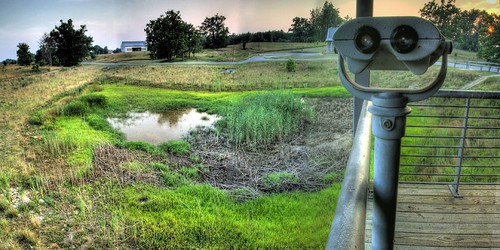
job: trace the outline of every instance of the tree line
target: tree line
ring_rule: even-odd
[[[454,47],[460,49],[477,52],[479,57],[491,62],[500,62],[500,15],[494,13],[490,14],[483,10],[474,9],[468,10],[462,10],[455,5],[455,0],[440,0],[440,3],[434,0],[425,4],[419,11],[422,17],[433,22],[446,38],[454,42]]]
[[[325,1],[321,7],[310,10],[310,17],[294,17],[288,31],[276,30],[263,32],[235,34],[229,35],[229,30],[225,24],[226,17],[218,14],[206,18],[198,28],[184,21],[179,11],[170,10],[145,25],[146,41],[151,59],[163,59],[171,61],[177,58],[191,57],[203,49],[216,49],[225,47],[229,44],[242,44],[244,50],[248,42],[324,42],[329,27],[337,27],[351,18],[347,16],[341,19],[339,10],[331,2]],[[500,14],[490,14],[483,10],[462,10],[455,5],[455,0],[433,0],[426,3],[419,11],[422,17],[433,22],[446,38],[453,41],[455,48],[477,52],[479,57],[491,62],[500,62]],[[43,35],[38,42],[39,48],[34,55],[29,50],[29,46],[25,43],[19,43],[17,53],[18,58],[17,63],[21,65],[28,65],[34,62],[41,65],[53,65],[72,66],[80,63],[84,58],[98,54],[107,54],[110,50],[106,47],[92,46],[93,38],[85,34],[87,30],[85,25],[81,25],[79,29],[75,29],[73,22],[70,18],[67,22],[60,20],[60,25],[55,27],[52,31]],[[17,62],[9,59],[4,61],[4,65]],[[114,52],[121,52],[118,47]]]
[[[217,14],[211,17],[206,17],[201,26],[197,27],[184,21],[179,11],[170,10],[155,20],[150,20],[145,29],[146,35],[146,41],[151,59],[164,59],[171,61],[177,58],[189,57],[202,50],[203,48],[212,49],[222,48],[228,46],[228,39],[229,31],[225,24],[226,17],[222,15]]]
[[[29,45],[25,43],[18,43],[17,58],[18,56],[17,64],[25,66],[25,65],[29,65],[34,61],[36,65],[63,66],[73,66],[79,64],[84,58],[88,56],[93,49],[92,45],[93,39],[92,37],[85,34],[87,30],[85,25],[81,25],[79,29],[75,29],[72,19],[66,21],[60,20],[60,25],[55,27],[52,31],[43,35],[38,42],[39,48],[36,52],[36,54],[32,54],[29,49]],[[4,61],[4,65],[6,65],[6,61]]]

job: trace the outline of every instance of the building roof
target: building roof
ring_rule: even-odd
[[[325,42],[332,42],[333,40],[333,36],[338,28],[339,27],[331,27],[329,28],[328,29],[328,30]]]
[[[146,42],[144,41],[122,41],[121,45],[122,49],[124,47],[146,47]]]

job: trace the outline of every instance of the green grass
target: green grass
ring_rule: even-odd
[[[275,141],[281,140],[298,131],[303,121],[311,121],[314,115],[311,108],[305,102],[299,98],[295,97],[291,90],[286,92],[264,92],[242,98],[237,105],[236,104],[228,114],[226,120],[230,140],[234,141],[237,146],[243,146],[249,148],[257,148],[259,145],[264,147]]]
[[[298,43],[276,42],[273,43],[269,42],[263,42],[261,43],[247,43],[246,50],[243,50],[241,45],[230,45],[225,48],[215,49],[206,49],[198,53],[191,57],[184,58],[185,61],[221,62],[241,61],[255,55],[272,52],[295,51],[300,52],[306,50],[318,50],[322,53],[325,49],[325,43]],[[149,53],[147,52],[135,52],[133,53],[123,53],[103,55],[97,55],[95,62],[145,62],[150,60]],[[179,57],[176,61],[182,61]],[[158,62],[162,60],[154,60]]]
[[[166,152],[177,155],[189,155],[190,150],[191,146],[187,142],[178,140],[173,140],[163,143],[162,143],[157,147],[159,148]]]
[[[347,95],[340,87],[316,88],[262,92],[255,91],[233,92],[208,92],[173,90],[124,84],[115,78],[113,83],[106,82],[110,78],[103,78],[68,99],[61,97],[51,105],[65,107],[76,101],[86,106],[85,112],[70,116],[76,112],[55,114],[50,127],[41,126],[45,131],[42,135],[41,150],[51,157],[64,159],[71,178],[79,180],[92,170],[93,149],[104,143],[113,144],[123,148],[143,151],[151,157],[165,157],[164,152],[188,158],[194,163],[190,165],[167,165],[157,162],[149,163],[131,162],[120,165],[125,171],[152,174],[158,173],[162,182],[160,187],[137,182],[131,185],[115,184],[111,181],[101,180],[77,186],[70,185],[72,191],[64,195],[80,214],[75,219],[73,228],[77,242],[69,244],[63,241],[64,236],[59,231],[50,237],[63,248],[76,244],[84,244],[86,238],[77,236],[92,235],[92,241],[85,243],[97,248],[232,248],[324,248],[340,188],[339,184],[318,192],[296,192],[268,195],[241,202],[234,199],[226,192],[198,182],[201,174],[209,169],[196,161],[197,157],[189,152],[189,144],[182,141],[174,141],[156,146],[142,142],[125,142],[122,134],[113,129],[106,120],[106,116],[124,116],[130,111],[157,111],[193,107],[227,116],[239,112],[238,105],[252,103],[255,110],[260,102],[267,108],[259,120],[265,119],[272,109],[289,112],[278,120],[273,112],[270,121],[299,121],[308,115],[299,96],[324,96]],[[276,185],[296,180],[288,173],[271,173],[267,177],[270,190]],[[290,132],[298,125],[291,125],[282,129]],[[17,242],[26,243],[25,238]],[[92,93],[88,90],[99,90]],[[281,136],[271,136],[275,139]]]
[[[1,144],[0,193],[7,194],[13,188],[23,189],[32,199],[29,205],[16,210],[9,204],[0,204],[8,211],[0,211],[0,248],[26,248],[33,244],[38,248],[48,248],[53,242],[62,248],[86,247],[100,249],[174,248],[241,249],[324,249],[341,184],[316,192],[295,192],[265,195],[249,200],[237,200],[227,193],[250,192],[242,188],[226,192],[199,182],[203,173],[210,168],[198,162],[196,153],[187,152],[185,143],[168,146],[166,151],[176,156],[166,155],[160,148],[146,143],[124,141],[124,135],[111,127],[106,118],[112,116],[126,116],[128,112],[157,111],[194,107],[200,110],[227,116],[238,109],[230,108],[261,94],[262,89],[272,96],[286,95],[293,109],[297,97],[351,96],[339,83],[335,62],[297,62],[296,72],[286,71],[286,63],[257,63],[234,66],[236,74],[221,73],[227,66],[175,66],[171,65],[103,68],[83,66],[16,80],[15,86],[1,81],[0,112],[7,123],[0,131]],[[144,162],[133,161],[120,164],[119,170],[133,175],[139,173],[153,175],[161,182],[155,186],[138,181],[130,184],[104,179],[87,179],[92,170],[93,150],[101,144],[113,144],[119,147],[143,151],[135,152],[148,160]],[[450,69],[447,86],[458,87],[470,80],[486,74]],[[293,173],[275,172],[267,174],[262,183],[270,189],[295,180]],[[296,50],[302,49],[269,44],[255,44],[249,49],[254,53],[283,49]],[[233,57],[230,49],[197,56],[215,61]],[[403,81],[411,83],[413,79],[402,75],[376,78],[382,82],[389,78],[394,82]],[[28,220],[32,213],[46,216],[39,227]],[[184,157],[186,161],[178,163],[168,163],[167,157]],[[245,58],[249,55],[243,51],[234,58]],[[66,240],[69,231],[74,233],[73,241]],[[271,103],[272,99],[263,99],[252,102]],[[266,120],[267,109],[258,120]],[[141,60],[139,56],[121,60]],[[67,108],[75,103],[81,107]],[[31,125],[25,127],[25,123],[29,118]],[[323,48],[311,48],[306,50],[316,51]],[[247,115],[252,116],[257,107]]]
[[[415,87],[423,87],[433,81],[439,72],[440,66],[431,66],[425,74],[421,75],[414,75],[408,71],[372,71],[371,76],[371,86],[382,87],[402,88]],[[485,75],[492,75],[492,73],[477,71],[472,71],[449,67],[448,69],[446,78],[441,88],[444,89],[459,89],[469,83]]]
[[[119,190],[113,187],[94,187],[95,192],[112,194],[111,198],[95,203],[95,210],[110,211],[112,220],[103,222],[106,229],[99,232],[111,231],[116,237],[114,241],[107,244],[121,248],[132,248],[139,247],[149,249],[194,248],[225,249],[234,248],[238,249],[275,248],[299,249],[324,248],[335,208],[335,202],[339,196],[340,184],[315,193],[297,192],[262,196],[255,199],[239,203],[228,196],[225,192],[207,185],[188,185],[169,190],[146,185],[129,186]],[[107,245],[102,242],[110,238],[105,235],[97,235],[95,244],[102,247]],[[96,211],[88,211],[90,217]]]
[[[339,80],[335,61],[320,61],[316,62],[297,62],[295,72],[288,72],[286,68],[286,62],[258,63],[252,63],[240,65],[220,65],[216,66],[206,65],[193,66],[189,65],[128,66],[118,67],[112,67],[104,73],[107,78],[103,78],[104,82],[118,82],[130,85],[144,86],[182,90],[209,91],[213,92],[228,91],[240,91],[286,89],[295,88],[318,88],[336,86],[341,85]],[[235,74],[229,74],[223,72],[227,68],[236,70]]]
[[[498,76],[496,77],[490,77],[480,84],[475,86],[474,89],[474,90],[491,91],[500,91],[500,77]]]
[[[477,57],[477,53],[475,52],[468,51],[457,49],[455,49],[451,52],[453,53],[449,55],[449,61],[452,62],[454,61],[452,60],[461,60],[480,61],[484,61],[484,60]]]

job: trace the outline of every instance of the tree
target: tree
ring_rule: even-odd
[[[293,36],[293,40],[296,42],[309,42],[311,39],[313,31],[312,28],[311,22],[306,18],[298,17],[296,17],[292,20],[293,22],[290,29],[289,28],[289,32],[292,32]]]
[[[188,50],[187,49],[188,57],[190,57],[192,53],[194,57],[194,54],[201,51],[202,49],[202,45],[203,41],[202,40],[202,36],[199,30],[194,27],[193,25],[189,24],[188,23],[187,32],[187,37],[186,35],[187,40],[187,44]]]
[[[56,44],[55,42],[49,34],[45,33],[44,34],[40,39],[38,43],[39,45],[39,51],[41,52],[36,51],[38,56],[42,56],[47,64],[50,66],[54,65],[58,65],[58,61],[56,57],[55,59]],[[38,55],[39,52],[41,54],[39,55]]]
[[[18,64],[23,66],[30,65],[33,60],[33,56],[29,50],[29,45],[25,43],[20,43],[16,46],[18,47],[17,54],[18,60]]]
[[[185,22],[182,19],[179,11],[170,10],[165,14],[154,20],[150,20],[145,29],[146,35],[146,40],[151,59],[164,59],[171,61],[176,57],[185,55],[183,54],[189,50],[188,41],[189,25]]]
[[[423,8],[419,10],[421,17],[430,21],[437,27],[446,38],[455,41],[457,40],[459,32],[458,24],[458,20],[460,15],[460,9],[454,5],[455,0],[440,0],[440,5],[434,0],[425,4]]]
[[[40,49],[38,49],[35,54],[35,63],[41,66],[43,66],[47,65],[47,63],[43,55],[43,51]]]
[[[495,14],[491,14],[485,18],[488,25],[487,27],[483,27],[480,31],[480,37],[479,41],[480,47],[479,46],[478,56],[488,61],[493,62],[500,63],[500,15]]]
[[[206,38],[205,44],[205,48],[211,48],[213,49],[226,47],[228,43],[229,30],[225,26],[224,22],[227,18],[221,15],[217,14],[212,17],[206,17],[201,26],[200,29],[203,34]]]
[[[339,9],[334,7],[332,3],[325,1],[322,7],[313,9],[310,12],[310,16],[309,20],[304,18],[296,17],[293,20],[291,31],[297,34],[296,38],[306,34],[311,39],[314,41],[324,41],[326,37],[327,32],[329,27],[337,27],[341,25],[344,21],[344,19],[340,17]]]
[[[488,13],[483,10],[472,9],[460,12],[460,13],[457,19],[458,33],[454,47],[460,49],[472,51],[477,52],[479,49],[479,42],[480,32],[483,28],[488,27],[486,19],[488,19]]]
[[[55,29],[50,32],[50,38],[52,39],[56,46],[55,54],[62,66],[73,66],[79,64],[84,58],[88,56],[92,48],[93,37],[85,35],[85,33],[87,30],[85,25],[81,25],[79,30],[75,30],[74,28],[72,19],[70,19],[66,22],[60,21],[60,26],[56,26]]]

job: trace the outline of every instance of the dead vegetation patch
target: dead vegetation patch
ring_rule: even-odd
[[[101,145],[94,150],[93,159],[93,172],[88,176],[88,180],[105,179],[116,181],[121,184],[132,184],[136,182],[144,182],[160,186],[163,185],[159,176],[159,172],[150,168],[140,167],[142,165],[158,160],[140,151],[116,148],[115,146],[109,145]],[[138,167],[131,167],[136,163]]]
[[[262,193],[283,192],[296,190],[313,191],[326,187],[336,181],[340,181],[342,171],[346,163],[351,144],[351,100],[344,98],[322,98],[310,100],[312,105],[316,112],[315,122],[303,125],[299,133],[262,150],[249,151],[241,148],[237,148],[226,140],[223,133],[218,132],[213,129],[199,128],[191,133],[186,139],[191,145],[191,151],[189,156],[169,155],[165,157],[149,155],[143,152],[117,148],[111,145],[104,145],[95,149],[93,159],[93,169],[87,180],[106,179],[115,180],[122,184],[131,184],[135,182],[142,182],[149,183],[159,186],[164,186],[161,170],[150,168],[133,167],[134,163],[146,165],[150,163],[161,163],[169,167],[169,171],[178,172],[181,168],[198,166],[197,181],[209,183],[213,186],[227,190],[234,196],[242,198],[250,198]]]
[[[211,129],[199,130],[188,138],[193,148],[194,153],[200,156],[200,160],[209,170],[202,176],[204,181],[214,186],[225,189],[236,190],[237,195],[252,196],[261,192],[279,192],[295,190],[301,190],[312,191],[320,189],[339,179],[339,174],[345,166],[350,148],[351,140],[351,113],[352,107],[350,99],[342,98],[323,98],[310,100],[316,112],[315,122],[304,125],[297,135],[275,144],[265,150],[250,151],[236,149]]]

